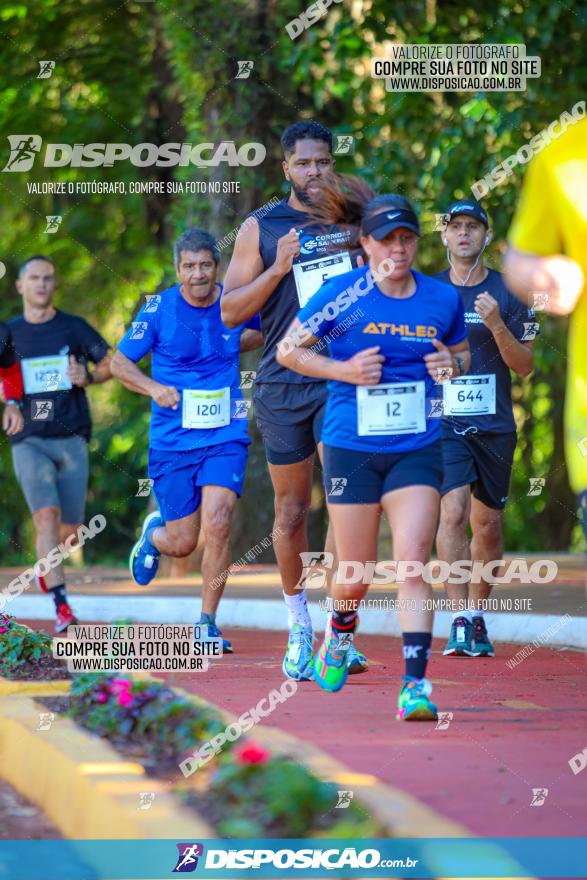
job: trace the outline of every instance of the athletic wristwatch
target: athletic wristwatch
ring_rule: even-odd
[[[91,384],[94,383],[94,378],[92,374],[88,368],[87,364],[84,364],[87,380],[87,384]]]
[[[453,356],[453,357],[459,371],[459,375],[461,376],[463,375],[465,371],[464,366],[464,362],[463,358],[458,355]]]
[[[5,405],[15,405],[20,409],[22,409],[22,401],[12,398],[5,400]]]

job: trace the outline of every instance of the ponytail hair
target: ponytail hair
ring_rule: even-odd
[[[365,208],[374,197],[375,193],[369,185],[357,176],[344,174],[335,176],[322,184],[320,196],[320,205],[312,206],[311,213],[312,221],[327,226],[338,226],[341,232],[349,231],[351,235],[349,240],[335,249],[349,250],[352,256],[362,252],[360,243],[361,223]]]

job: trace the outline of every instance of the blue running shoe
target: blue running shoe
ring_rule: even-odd
[[[347,657],[347,661],[348,671],[350,675],[362,673],[368,671],[368,662],[366,656],[362,653],[351,643],[348,650]]]
[[[200,633],[199,641],[208,641],[214,639],[222,639],[223,653],[234,653],[232,645],[230,641],[222,638],[222,632],[216,625],[215,623],[198,623],[194,626],[199,627]]]
[[[450,636],[443,653],[444,656],[454,655],[455,656],[475,656],[475,651],[472,644],[473,634],[473,625],[471,621],[464,617],[458,617],[451,624]]]
[[[155,527],[161,527],[165,525],[159,511],[153,511],[144,519],[141,535],[131,552],[129,560],[129,565],[132,578],[138,585],[147,586],[156,575],[161,554],[153,544],[148,540],[147,535],[148,530]]]
[[[282,669],[285,676],[296,681],[311,680],[313,673],[313,658],[312,647],[313,635],[311,627],[303,627],[296,624],[290,629],[286,653],[282,665]]]

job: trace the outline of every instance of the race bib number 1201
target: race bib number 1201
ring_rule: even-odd
[[[214,390],[201,390],[187,389],[182,391],[182,427],[193,429],[208,429],[222,427],[230,424],[230,387]]]

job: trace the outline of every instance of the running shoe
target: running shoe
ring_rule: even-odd
[[[368,671],[368,662],[366,656],[362,653],[351,642],[347,655],[348,672],[350,675],[362,673]]]
[[[353,640],[353,633],[339,634],[332,630],[325,634],[325,639],[315,659],[314,668],[314,679],[322,689],[332,692],[339,691],[344,685],[349,674],[348,659],[348,652]]]
[[[312,650],[313,633],[311,627],[303,627],[296,624],[290,629],[286,652],[282,666],[283,673],[287,677],[297,681],[312,679],[313,666],[314,660]]]
[[[208,641],[220,638],[222,639],[223,653],[234,653],[232,645],[230,641],[222,638],[222,637],[222,631],[217,627],[215,623],[198,623],[194,626],[199,627],[200,633],[199,641]]]
[[[451,655],[460,656],[475,656],[472,644],[473,630],[473,626],[471,621],[464,617],[458,617],[452,622],[449,640],[443,652],[445,656]]]
[[[165,526],[164,521],[158,511],[153,511],[144,519],[141,535],[131,552],[129,560],[129,566],[133,580],[139,585],[143,586],[148,585],[156,575],[161,553],[147,538],[147,531],[151,528]]]
[[[67,603],[61,603],[57,610],[55,627],[54,632],[58,634],[66,630],[71,625],[77,625],[78,621]]]
[[[483,617],[478,616],[473,618],[473,632],[474,656],[494,657],[494,649],[489,639],[485,622]]]
[[[356,648],[353,641],[351,644],[347,653],[347,658],[348,672],[350,675],[362,673],[368,671],[368,662],[366,656]],[[329,614],[327,622],[325,634],[325,639],[328,638],[331,631],[331,625],[332,619]],[[359,619],[357,616],[357,626]]]
[[[402,680],[403,684],[399,694],[397,720],[410,721],[432,721],[438,719],[437,708],[429,699],[432,689],[432,684],[426,679],[418,679],[407,676],[403,676]]]

